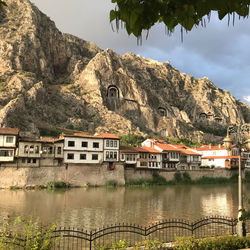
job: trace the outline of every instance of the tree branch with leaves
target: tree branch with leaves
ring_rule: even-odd
[[[244,18],[248,16],[249,10],[250,0],[112,0],[112,3],[116,3],[116,7],[110,11],[110,21],[116,21],[116,27],[118,30],[120,21],[125,23],[125,27],[128,34],[132,34],[137,37],[141,37],[143,29],[149,31],[152,26],[157,23],[164,23],[168,32],[172,33],[177,25],[180,25],[182,29],[189,31],[198,25],[206,26],[206,21],[210,21],[211,12],[213,11],[217,12],[219,19],[222,20],[227,15],[229,23],[231,15],[233,23],[236,15]]]

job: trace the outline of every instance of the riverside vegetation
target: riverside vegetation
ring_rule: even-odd
[[[189,174],[186,172],[183,173],[177,172],[174,175],[174,179],[169,181],[165,181],[167,180],[162,176],[161,176],[156,172],[154,172],[151,179],[146,179],[140,178],[142,179],[131,180],[126,183],[126,185],[131,186],[143,186],[162,185],[166,185],[187,184],[218,184],[233,183],[237,183],[238,178],[237,174],[236,174],[229,178],[218,177],[216,178],[202,176],[202,177],[196,180],[192,180]],[[245,180],[250,181],[250,174],[247,174]]]

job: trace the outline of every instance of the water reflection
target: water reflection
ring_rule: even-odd
[[[179,218],[188,220],[192,220],[207,216],[214,215],[233,217],[237,217],[237,184],[229,185],[188,185],[142,188],[119,188],[115,189],[97,188],[84,189],[82,188],[69,190],[61,192],[56,192],[44,190],[30,190],[32,191],[18,190],[14,191],[8,190],[0,190],[0,215],[2,219],[8,215],[14,218],[18,216],[27,217],[32,216],[44,224],[55,223],[60,226],[67,226],[88,229],[88,230],[98,228],[105,225],[116,224],[124,222],[143,225],[148,225],[163,220],[171,218]],[[245,186],[245,193],[250,196],[249,186]]]

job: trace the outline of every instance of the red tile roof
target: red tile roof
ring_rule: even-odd
[[[180,149],[174,145],[170,144],[166,144],[156,143],[155,146],[156,146],[163,150],[164,151],[180,151]]]
[[[138,152],[137,148],[130,146],[120,146],[120,151],[126,153],[138,153]]]
[[[114,134],[110,133],[107,133],[97,132],[96,131],[95,136],[97,136],[107,139],[121,139],[119,137]]]
[[[224,145],[210,146],[212,145],[204,145],[196,149],[197,150],[201,151],[214,150],[225,150],[225,149]]]
[[[180,149],[180,153],[182,154],[189,155],[196,155],[201,156],[201,154],[193,151],[191,150],[184,149]]]
[[[18,135],[19,133],[19,129],[17,128],[0,128],[0,134],[5,135]]]
[[[149,153],[162,153],[160,151],[155,149],[151,147],[150,147],[142,146],[144,147],[140,147],[140,149],[144,150]]]
[[[202,157],[202,159],[237,159],[240,157],[238,156],[206,156]],[[241,157],[241,159],[248,159],[245,157]]]

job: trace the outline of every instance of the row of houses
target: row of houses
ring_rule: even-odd
[[[232,169],[238,167],[238,148],[233,148],[229,151],[225,149],[223,145],[214,146],[208,145],[204,145],[199,148],[195,149],[182,145],[178,145],[168,144],[162,140],[148,139],[143,142],[141,147],[136,147],[120,146],[120,138],[114,134],[108,133],[101,133],[97,132],[93,136],[84,132],[66,133],[61,134],[58,138],[50,138],[46,137],[34,138],[20,136],[19,129],[15,128],[0,128],[0,162],[1,166],[31,167],[52,166],[59,166],[71,164],[101,164],[105,162],[109,164],[110,169],[113,169],[116,162],[123,162],[125,167],[131,167],[141,169],[187,170],[195,170],[203,168],[223,168]],[[250,153],[245,151],[241,157],[242,167],[250,167]]]

